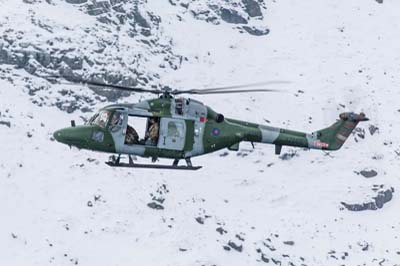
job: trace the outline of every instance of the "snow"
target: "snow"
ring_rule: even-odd
[[[265,19],[257,22],[271,28],[270,34],[258,37],[240,33],[230,24],[213,25],[193,18],[189,11],[185,13],[167,2],[151,1],[142,7],[162,17],[161,29],[166,41],[171,36],[174,52],[189,58],[178,70],[158,70],[158,59],[145,66],[159,74],[162,82],[178,88],[201,88],[209,86],[239,84],[270,80],[287,80],[292,84],[272,87],[286,90],[282,93],[195,97],[226,116],[261,123],[268,119],[272,125],[311,132],[333,123],[341,111],[364,111],[371,120],[358,127],[366,130],[365,139],[352,136],[340,151],[327,153],[283,147],[283,153],[294,150],[300,155],[285,161],[274,155],[274,147],[258,144],[253,151],[250,144],[241,144],[242,157],[231,151],[225,158],[222,151],[192,159],[194,164],[204,166],[200,171],[190,172],[111,168],[104,164],[109,155],[69,148],[51,140],[52,132],[67,125],[73,118],[79,123],[91,114],[78,111],[69,114],[49,105],[39,107],[31,101],[41,96],[53,104],[62,88],[95,97],[86,88],[53,85],[34,96],[29,95],[23,85],[23,77],[33,78],[24,71],[0,64],[0,70],[9,69],[15,84],[0,79],[0,121],[11,121],[11,127],[0,125],[1,152],[0,159],[0,234],[1,265],[154,265],[264,265],[257,247],[268,257],[281,260],[283,265],[333,265],[394,265],[400,261],[398,197],[399,180],[399,118],[398,91],[400,60],[398,53],[400,18],[398,14],[400,2],[387,0],[381,5],[372,0],[308,1],[266,1]],[[54,7],[43,2],[35,6],[35,14],[58,25],[63,24],[76,30],[61,30],[56,33],[77,40],[81,39],[85,27],[98,27],[96,20],[60,1]],[[15,31],[24,30],[29,41],[36,33],[25,16],[33,6],[22,2],[0,1],[2,15],[0,23],[15,23]],[[341,202],[364,203],[376,195],[371,189],[376,184],[394,188],[393,199],[377,211],[350,212],[342,207]],[[155,210],[146,206],[161,187],[163,199],[164,210]],[[368,179],[354,173],[366,168],[376,169],[379,176]],[[242,252],[223,250],[230,240],[244,248]],[[146,49],[135,44],[133,48],[123,36],[120,41],[129,46],[119,55],[124,57],[129,49]],[[371,136],[368,131],[370,123],[380,128],[378,133]],[[134,95],[121,101],[137,101],[140,96]],[[229,232],[222,235],[215,230],[221,226]],[[60,15],[55,11],[69,9],[68,15]],[[96,101],[95,109],[109,103]],[[263,242],[275,247],[275,252],[267,248]],[[204,218],[204,225],[197,222],[196,217]],[[295,242],[293,246],[282,243],[290,240]],[[237,238],[236,234],[243,235],[244,242]],[[182,22],[176,19],[177,14],[183,17]],[[98,60],[111,60],[110,55]],[[108,47],[108,55],[116,50]],[[337,260],[330,256],[333,249]],[[96,28],[97,34],[107,34]],[[35,77],[34,83],[44,82]],[[345,251],[350,255],[341,259]],[[368,250],[361,250],[368,243]],[[168,192],[162,189],[164,183]]]

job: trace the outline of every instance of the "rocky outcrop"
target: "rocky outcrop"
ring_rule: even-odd
[[[261,17],[262,15],[262,13],[260,5],[257,1],[253,0],[242,0],[242,2],[245,8],[245,10],[250,17]]]
[[[103,1],[69,0],[70,9],[63,12],[81,12],[84,16],[93,17],[98,21],[91,25],[83,24],[79,26],[67,22],[63,24],[38,16],[33,11],[23,22],[28,24],[20,29],[28,28],[30,32],[15,29],[11,21],[1,24],[0,53],[0,63],[14,66],[25,70],[32,75],[59,75],[70,81],[76,81],[85,80],[106,82],[112,84],[122,84],[127,86],[148,85],[159,86],[159,75],[154,65],[160,65],[160,72],[178,69],[185,58],[174,53],[171,38],[165,35],[160,26],[161,18],[149,11],[142,8],[146,1],[115,0]],[[111,101],[128,94],[121,93],[103,94]],[[51,3],[53,8],[57,8],[57,3]],[[60,5],[59,9],[66,8]],[[149,71],[149,65],[153,67]],[[36,85],[30,83],[31,87]]]
[[[237,24],[246,24],[248,23],[246,19],[240,15],[237,11],[225,8],[221,8],[220,11],[220,16],[222,20],[228,23]]]
[[[202,20],[217,25],[223,23],[232,24],[236,26],[245,25],[242,27],[232,27],[243,33],[247,33],[256,36],[268,35],[269,29],[265,26],[260,26],[259,22],[263,20],[263,11],[265,8],[265,4],[263,0],[258,1],[254,0],[244,0],[237,2],[207,0],[202,2],[186,0],[169,0],[171,5],[182,8],[185,12],[189,12],[197,19]]]
[[[245,26],[241,27],[248,33],[252,35],[257,36],[267,35],[270,31],[268,28],[260,28]]]
[[[0,43],[0,63],[15,67],[35,76],[60,76],[67,81],[80,82],[85,80],[126,86],[159,87],[164,85],[160,79],[162,73],[178,70],[184,62],[190,59],[175,52],[172,38],[164,33],[162,25],[162,18],[157,15],[157,10],[152,11],[146,8],[147,0],[99,0],[95,1],[79,0],[66,0],[67,5],[60,5],[55,1],[29,1],[30,7],[36,4],[47,5],[59,12],[71,13],[71,17],[76,16],[86,22],[81,24],[73,21],[58,21],[38,15],[33,9],[20,15],[21,21],[1,20]],[[264,1],[244,0],[235,3],[211,0],[196,2],[188,0],[169,0],[170,4],[187,12],[197,19],[217,25],[223,23],[232,24],[232,28],[242,33],[257,36],[267,35],[270,30],[264,26],[260,26],[265,8]],[[32,102],[40,106],[55,106],[69,113],[77,110],[92,111],[91,106],[104,99],[113,102],[124,96],[129,96],[128,92],[106,90],[96,87],[90,87],[100,98],[73,96],[66,100],[61,93],[50,102],[39,95],[41,90],[50,90],[51,85],[26,79],[25,87],[32,98]],[[18,29],[14,28],[15,23],[22,24]],[[12,79],[11,75],[3,78]]]
[[[380,209],[388,202],[392,200],[394,191],[394,188],[392,187],[388,189],[383,189],[383,185],[379,185],[381,186],[376,186],[372,189],[377,191],[377,187],[381,187],[380,188],[377,192],[376,196],[371,199],[373,200],[368,202],[362,203],[350,204],[343,202],[340,203],[347,209],[351,211],[377,210]]]

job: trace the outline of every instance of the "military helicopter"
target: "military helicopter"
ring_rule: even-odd
[[[191,158],[220,150],[225,148],[238,152],[240,142],[263,143],[275,145],[275,154],[280,155],[283,146],[289,146],[323,150],[339,150],[359,122],[368,120],[364,113],[345,112],[340,114],[338,119],[332,126],[310,133],[306,133],[228,118],[199,101],[189,98],[179,97],[184,94],[189,95],[221,94],[251,92],[273,92],[277,90],[269,89],[246,89],[246,88],[283,82],[272,82],[204,89],[174,90],[169,88],[151,89],[121,86],[89,81],[80,81],[79,83],[102,88],[120,90],[138,93],[151,93],[159,97],[130,104],[112,104],[101,109],[90,118],[84,125],[76,126],[75,121],[71,120],[71,127],[58,130],[54,133],[54,138],[59,142],[82,149],[104,152],[113,154],[107,164],[113,167],[125,167],[196,170],[202,167],[192,165]],[[159,158],[169,158],[174,160],[172,165],[140,164],[135,162],[131,156],[150,157],[154,163]],[[129,163],[121,162],[121,155],[128,155]],[[143,122],[130,125],[131,118],[138,119]],[[137,132],[138,127],[142,127],[145,133],[140,136]],[[178,165],[180,160],[186,160],[186,166]]]

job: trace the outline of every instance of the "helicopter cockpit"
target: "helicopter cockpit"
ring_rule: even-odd
[[[102,110],[93,115],[87,123],[89,125],[96,125],[109,131],[113,135],[114,141],[121,143],[123,145],[141,145],[156,146],[158,142],[159,132],[159,126],[160,120],[158,117],[138,116],[126,113],[126,110],[120,109],[113,110]]]

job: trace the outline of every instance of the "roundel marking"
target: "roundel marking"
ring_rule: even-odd
[[[212,134],[215,136],[219,136],[220,134],[220,129],[219,128],[215,128],[212,130]]]

